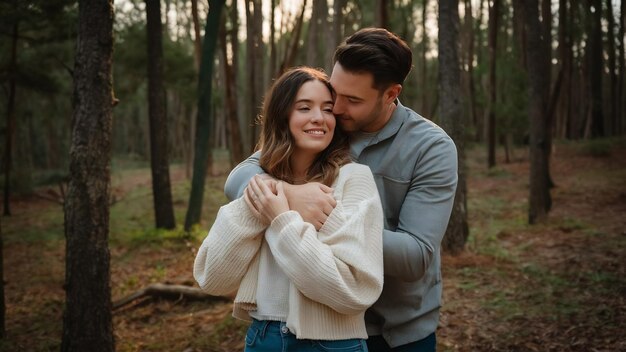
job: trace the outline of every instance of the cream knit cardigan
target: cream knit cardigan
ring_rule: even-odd
[[[311,339],[332,340],[354,338],[367,338],[364,317],[364,311],[377,300],[383,288],[383,261],[382,248],[383,216],[381,204],[374,179],[368,167],[354,163],[342,166],[333,187],[337,205],[320,230],[316,231],[313,225],[304,221],[296,211],[289,211],[277,216],[267,228],[251,213],[242,197],[220,208],[215,222],[198,251],[194,265],[194,277],[202,288],[212,294],[221,295],[232,293],[237,290],[233,312],[234,317],[250,321],[248,312],[255,309],[257,284],[259,280],[272,280],[272,277],[258,277],[260,252],[268,247],[278,264],[290,280],[287,326],[299,339]],[[260,246],[263,240],[267,241],[268,246]]]

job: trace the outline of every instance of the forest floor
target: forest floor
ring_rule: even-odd
[[[553,207],[546,222],[531,226],[527,224],[528,182],[529,165],[525,149],[517,149],[510,163],[505,163],[501,154],[495,168],[486,170],[484,148],[472,148],[468,155],[468,203],[470,234],[465,251],[457,256],[443,255],[444,303],[437,336],[439,351],[626,351],[626,345],[626,184],[626,139],[613,139],[590,142],[556,143],[551,163],[552,176],[556,187],[552,189]],[[12,216],[2,218],[6,307],[6,339],[0,342],[0,351],[59,351],[62,332],[64,265],[63,211],[59,204],[32,195],[13,197]],[[152,283],[170,283],[194,285],[191,270],[195,253],[224,198],[221,191],[225,176],[208,177],[203,222],[190,238],[184,239],[181,231],[154,231],[149,168],[114,168],[113,187],[118,200],[111,208],[110,240],[112,299],[117,300]],[[116,351],[242,351],[246,325],[230,317],[231,304],[144,299],[113,312]],[[183,221],[190,184],[181,167],[172,167],[174,202],[178,223]],[[55,188],[40,188],[38,194],[53,195]]]

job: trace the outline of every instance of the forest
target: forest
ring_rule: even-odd
[[[624,351],[626,272],[626,140],[625,5],[623,0],[331,0],[44,0],[0,0],[0,159],[3,206],[0,233],[0,351],[242,351],[247,324],[231,317],[232,297],[211,296],[201,291],[192,276],[193,259],[220,207],[228,202],[222,190],[229,171],[255,150],[259,135],[258,117],[267,88],[283,71],[302,64],[331,72],[334,50],[345,38],[363,27],[384,27],[402,37],[413,51],[413,67],[401,90],[400,102],[443,128],[454,139],[459,155],[459,179],[453,211],[442,245],[443,305],[436,338],[439,351]]]

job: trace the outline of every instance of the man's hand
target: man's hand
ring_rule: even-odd
[[[333,196],[333,189],[320,183],[314,182],[301,185],[291,185],[287,183],[283,183],[286,196],[291,210],[297,211],[305,221],[314,225],[317,231],[320,229],[336,205],[336,201]]]

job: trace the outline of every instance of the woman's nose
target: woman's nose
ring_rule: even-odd
[[[322,111],[319,109],[313,109],[312,112],[311,121],[314,122],[320,122],[323,120]]]

